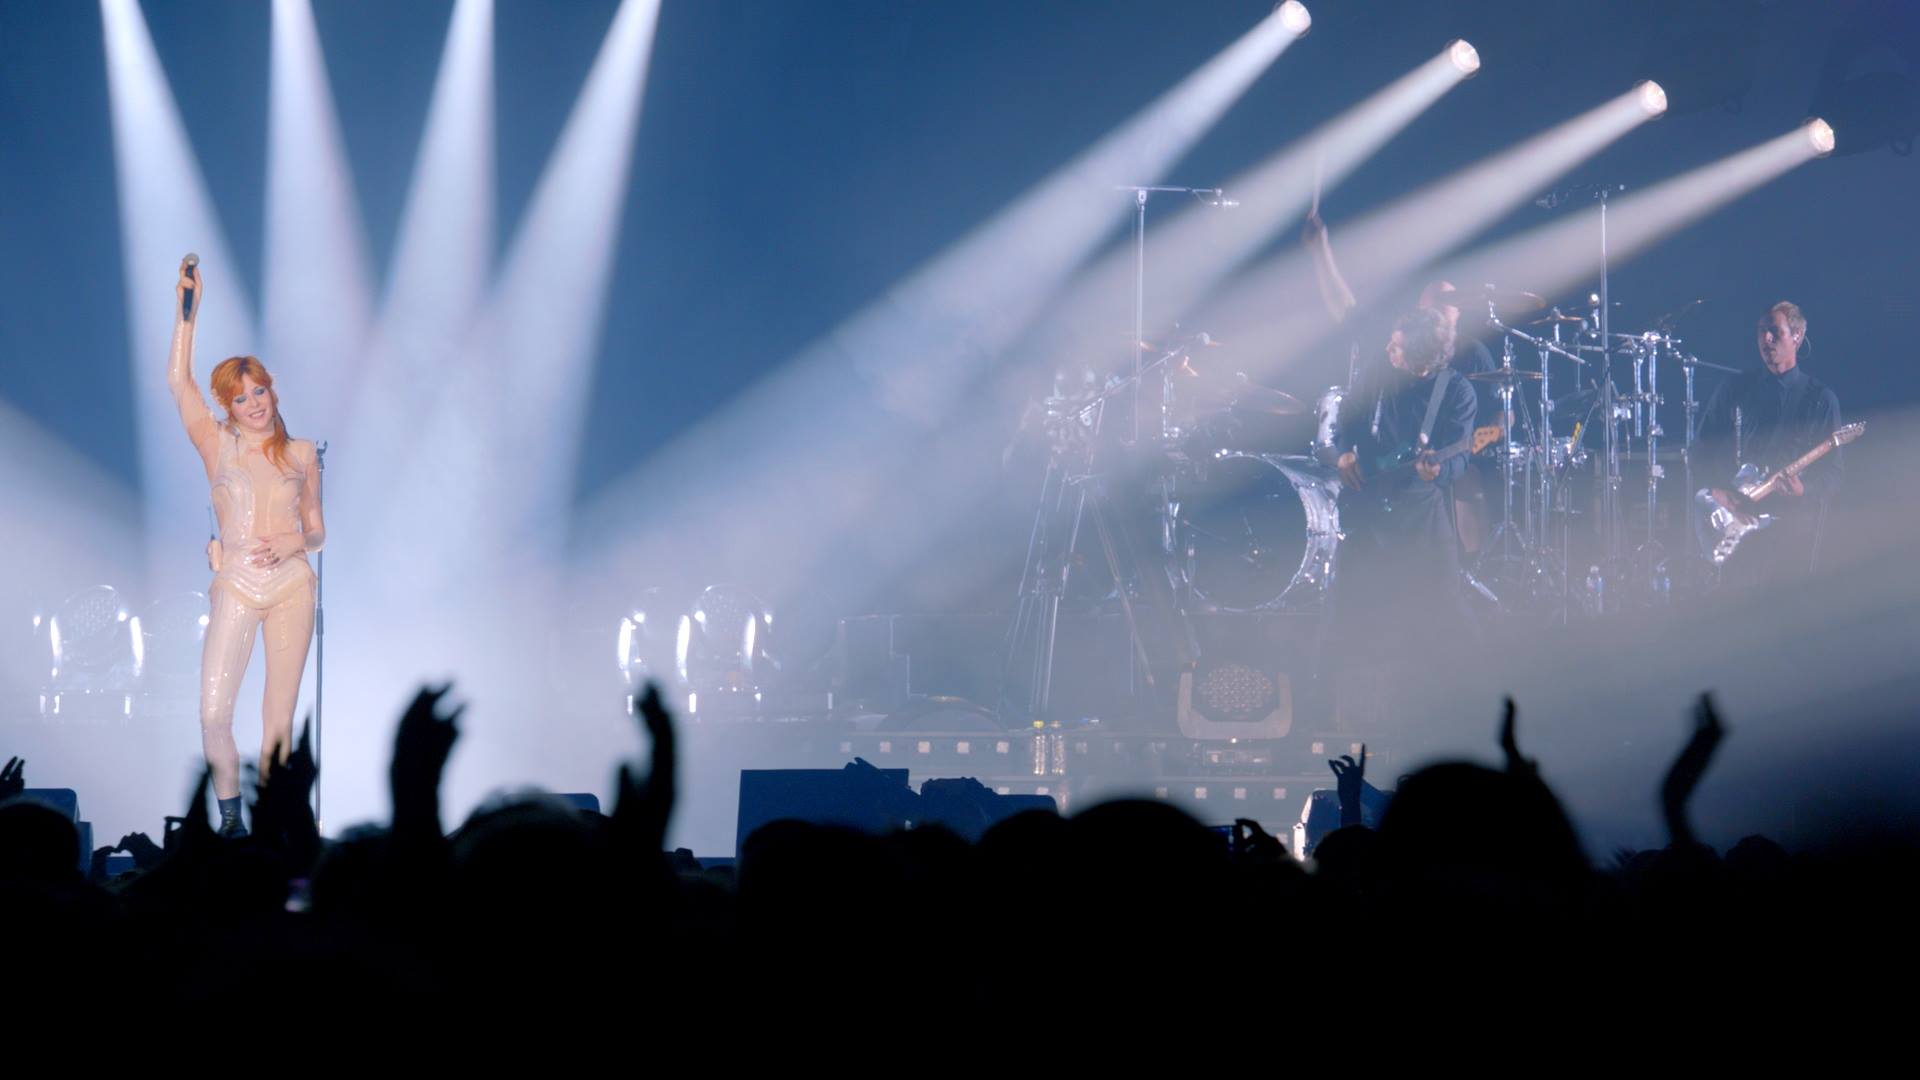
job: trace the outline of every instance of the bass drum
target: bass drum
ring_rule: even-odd
[[[1200,611],[1243,612],[1312,608],[1319,604],[1330,581],[1339,534],[1337,473],[1307,456],[1256,455],[1224,450],[1200,461],[1197,468],[1177,480],[1175,514],[1181,575]]]

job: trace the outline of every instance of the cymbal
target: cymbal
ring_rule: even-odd
[[[1527,314],[1545,309],[1547,305],[1544,297],[1531,292],[1487,286],[1484,291],[1484,298],[1492,304],[1496,311],[1504,317]]]
[[[1581,317],[1554,312],[1546,316],[1529,321],[1525,325],[1535,326],[1556,324],[1582,324],[1585,320]]]
[[[1539,372],[1519,370],[1496,369],[1491,371],[1471,374],[1467,376],[1470,380],[1479,381],[1504,382],[1531,380],[1538,380],[1542,377]]]
[[[1238,383],[1229,406],[1233,410],[1243,412],[1253,412],[1276,416],[1302,415],[1310,411],[1306,403],[1291,394],[1252,383],[1243,372],[1237,375]]]

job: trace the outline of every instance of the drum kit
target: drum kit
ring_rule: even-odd
[[[1128,623],[1132,686],[1150,691],[1156,682],[1136,601],[1168,625],[1156,628],[1182,664],[1196,655],[1194,619],[1208,614],[1305,611],[1320,607],[1333,583],[1340,530],[1340,411],[1359,382],[1360,347],[1349,353],[1346,383],[1321,390],[1313,403],[1248,376],[1230,350],[1204,332],[1158,345],[1144,340],[1146,207],[1149,194],[1171,192],[1219,200],[1219,189],[1121,188],[1133,196],[1136,269],[1130,372],[1099,387],[1086,380],[1045,400],[1042,414],[1051,452],[1006,650],[1005,686],[1027,685],[1026,717],[1047,716],[1059,609],[1076,571],[1094,568],[1081,553],[1083,525],[1091,524],[1110,589]],[[1492,370],[1466,372],[1479,398],[1498,400],[1498,427],[1485,450],[1473,443],[1497,489],[1498,522],[1464,563],[1462,586],[1503,614],[1544,623],[1667,603],[1673,593],[1709,583],[1713,568],[1685,542],[1668,551],[1663,535],[1694,536],[1692,460],[1699,404],[1697,370],[1736,371],[1695,357],[1676,333],[1678,321],[1702,302],[1696,300],[1639,333],[1616,333],[1610,322],[1605,204],[1613,186],[1577,192],[1600,202],[1600,278],[1582,313],[1566,313],[1534,292],[1487,285],[1481,294],[1457,293],[1460,338],[1497,337],[1499,362]],[[1680,496],[1672,525],[1663,522],[1662,484],[1676,456],[1663,446],[1661,373],[1677,368],[1683,380]],[[1630,510],[1629,485],[1644,482],[1644,513]],[[1153,539],[1126,524],[1154,519]]]
[[[1133,662],[1144,685],[1153,683],[1135,601],[1190,619],[1208,614],[1316,610],[1327,597],[1340,541],[1339,415],[1356,382],[1359,348],[1353,349],[1348,380],[1307,399],[1254,380],[1236,366],[1231,350],[1202,332],[1169,344],[1140,343],[1147,356],[1135,374],[1077,394],[1058,393],[1043,402],[1052,455],[1009,643],[1009,666],[1030,659],[1033,716],[1044,711],[1054,629],[1069,574],[1095,561],[1073,557],[1090,522],[1110,586],[1134,634]],[[1678,539],[1694,535],[1691,523],[1667,519],[1692,512],[1692,466],[1699,369],[1734,371],[1690,354],[1674,326],[1692,304],[1641,333],[1601,333],[1597,294],[1585,314],[1567,314],[1532,292],[1489,287],[1477,300],[1485,319],[1461,318],[1463,341],[1477,324],[1498,341],[1494,368],[1466,374],[1497,416],[1498,439],[1476,455],[1485,476],[1491,529],[1464,565],[1462,585],[1504,614],[1544,622],[1664,604],[1674,592],[1706,584],[1712,568]],[[1682,377],[1680,448],[1671,451],[1661,421],[1662,373]],[[1155,518],[1154,539],[1123,526],[1125,518]],[[1117,414],[1137,437],[1101,437]],[[1662,500],[1663,482],[1680,481],[1679,498]],[[1140,484],[1120,477],[1148,477],[1146,506],[1139,502]],[[1176,628],[1162,638],[1191,641]],[[1113,468],[1116,457],[1137,467]]]

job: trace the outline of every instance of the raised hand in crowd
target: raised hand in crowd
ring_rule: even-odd
[[[266,772],[259,776],[257,800],[253,807],[254,833],[259,842],[279,849],[288,859],[290,867],[303,868],[311,866],[320,851],[321,841],[310,803],[311,791],[317,779],[317,767],[312,755],[311,740],[312,717],[310,713],[302,728],[297,744],[284,762],[270,760]]]
[[[205,850],[218,839],[208,805],[211,783],[211,769],[202,767],[191,798],[180,819],[180,824],[170,848],[183,855]]]
[[[613,825],[623,844],[636,853],[657,853],[663,851],[666,832],[676,794],[677,750],[672,718],[662,703],[657,685],[649,682],[639,700],[638,711],[652,746],[647,777],[637,782],[629,765],[623,762],[619,770],[617,799],[612,816]]]
[[[1336,786],[1341,816],[1341,827],[1363,824],[1362,795],[1364,788],[1364,777],[1366,749],[1363,743],[1357,758],[1353,755],[1344,755],[1329,760],[1328,764],[1336,777]]]
[[[1672,845],[1677,848],[1697,844],[1687,813],[1688,804],[1726,731],[1709,693],[1702,693],[1693,710],[1694,728],[1693,734],[1668,771],[1661,789],[1662,809]]]
[[[4,768],[0,768],[0,802],[19,796],[25,791],[24,760],[16,756],[10,758]]]
[[[439,792],[446,764],[459,734],[457,722],[466,709],[464,702],[444,711],[440,704],[453,685],[449,682],[437,688],[424,684],[401,718],[396,734],[390,772],[390,783],[394,810],[393,831],[397,840],[438,842],[444,838],[440,817]]]
[[[1518,747],[1516,733],[1517,709],[1512,696],[1504,698],[1504,708],[1499,740],[1504,757],[1506,771],[1511,775],[1538,778],[1537,762],[1522,756]]]
[[[1254,864],[1284,863],[1291,859],[1283,843],[1268,833],[1253,819],[1237,818],[1233,825],[1231,851],[1236,860]]]
[[[150,870],[164,858],[165,851],[146,834],[141,832],[133,832],[123,836],[113,850],[125,853],[133,857],[135,867],[140,870]]]

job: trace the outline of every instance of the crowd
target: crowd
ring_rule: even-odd
[[[308,1015],[407,1024],[439,1015],[536,1025],[584,1015],[620,1034],[725,1032],[724,1054],[773,1051],[758,1038],[783,1026],[849,1040],[965,1045],[1073,1033],[1163,1045],[1305,1034],[1337,1018],[1459,1017],[1462,1023],[1629,1015],[1653,1007],[1801,1010],[1809,1000],[1852,1010],[1871,990],[1870,972],[1905,971],[1916,850],[1899,823],[1794,853],[1754,836],[1719,854],[1694,839],[1686,808],[1725,731],[1709,698],[1696,705],[1693,734],[1658,791],[1672,843],[1593,863],[1537,764],[1521,755],[1511,701],[1501,733],[1505,767],[1441,762],[1402,778],[1376,830],[1359,825],[1366,755],[1332,763],[1345,820],[1304,865],[1255,823],[1239,822],[1230,839],[1164,803],[1116,800],[1065,817],[1035,810],[999,822],[972,844],[937,826],[873,835],[786,820],[754,832],[731,867],[713,870],[663,846],[676,793],[675,723],[651,690],[638,711],[653,748],[646,769],[622,766],[611,814],[587,813],[541,793],[500,798],[446,832],[439,814],[439,779],[458,738],[458,714],[443,687],[423,689],[398,723],[391,768],[392,822],[322,839],[308,808],[315,771],[306,743],[257,781],[250,837],[223,839],[208,814],[206,776],[164,845],[136,833],[112,847],[133,854],[138,867],[111,880],[77,869],[77,832],[65,816],[23,797],[19,762],[0,775],[0,903],[13,985],[87,1011],[163,1009],[257,1023]],[[1609,1040],[1636,1037],[1637,1028],[1597,1032]]]

